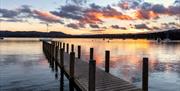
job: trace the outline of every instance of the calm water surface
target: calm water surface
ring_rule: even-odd
[[[56,80],[55,77],[55,72],[52,71],[50,67],[49,69],[49,64],[45,57],[44,56],[42,50],[42,46],[41,42],[40,42],[35,39],[5,39],[4,41],[0,40],[0,91],[59,91],[60,87],[59,76]],[[65,79],[64,86],[64,90],[67,91],[68,91],[68,81],[69,80]]]
[[[125,40],[115,39],[111,40],[107,39],[103,40],[104,39],[54,39],[70,43],[75,45],[75,51],[77,51],[77,45],[81,45],[82,49],[82,59],[88,62],[89,58],[89,48],[94,47],[94,54],[96,61],[98,67],[104,70],[104,64],[105,50],[110,50],[111,56],[110,68],[110,73],[116,76],[132,83],[141,88],[142,69],[142,65],[141,67],[143,57],[148,57],[149,59],[150,72],[149,75],[149,87],[150,91],[180,91],[180,43],[157,43],[153,41],[145,40]],[[49,67],[49,65],[42,52],[42,46],[41,42],[30,41],[26,39],[25,41],[15,41],[16,39],[12,41],[0,41],[0,81],[0,87],[2,91],[6,91],[7,90],[12,91],[16,90],[17,91],[37,91],[41,90],[50,91],[59,91],[59,81],[55,78],[54,74]],[[68,91],[67,83],[69,82],[65,78],[65,86],[64,84],[65,91]],[[12,40],[11,38],[6,40]]]
[[[115,39],[111,40],[107,39],[103,40],[104,39],[61,39],[61,41],[76,45],[76,52],[77,50],[77,45],[81,45],[82,47],[82,56],[84,60],[88,62],[89,58],[89,48],[93,47],[94,49],[94,54],[96,61],[98,67],[103,69],[104,71],[104,66],[105,50],[110,50],[110,57],[111,55],[110,64],[110,73],[114,75],[132,83],[139,87],[141,87],[142,80],[142,58],[144,57],[148,57],[149,59],[149,66],[150,71],[149,76],[149,87],[150,91],[180,91],[180,42],[172,43],[156,43],[155,41],[145,40],[125,40]]]

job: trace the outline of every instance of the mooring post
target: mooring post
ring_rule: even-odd
[[[74,91],[73,85],[74,83],[74,68],[75,58],[75,54],[76,53],[72,52],[70,54],[70,84],[69,82],[70,91]]]
[[[78,57],[80,60],[81,56],[81,46],[79,44],[78,49]]]
[[[95,81],[96,77],[95,79],[96,73],[96,62],[97,61],[93,60],[93,48],[90,48],[90,54],[89,67],[89,78],[88,87],[88,91],[95,91],[95,84],[96,82]]]
[[[71,48],[71,52],[74,52],[74,45],[72,43]]]
[[[105,72],[109,73],[109,69],[110,57],[110,51],[106,50],[108,51],[105,51]]]
[[[92,48],[90,48],[90,59],[94,60],[93,59],[93,53],[94,49]]]
[[[143,58],[143,62],[142,69],[143,70],[142,73],[142,87],[143,91],[148,91],[148,58]]]
[[[62,47],[60,50],[60,62],[62,69],[64,66],[64,49]]]
[[[63,43],[63,48],[65,51],[65,43]]]
[[[67,42],[66,47],[66,52],[69,53],[69,44]]]

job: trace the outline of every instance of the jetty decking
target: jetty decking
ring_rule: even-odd
[[[74,46],[75,45],[71,45],[71,51],[69,54],[69,44],[66,45],[66,53],[65,50],[65,43],[57,42],[53,41],[51,42],[47,42],[43,41],[43,50],[45,55],[50,62],[50,63],[54,65],[55,69],[58,70],[58,67],[62,70],[66,76],[70,81],[69,87],[75,86],[79,89],[78,90],[85,91],[142,91],[142,89],[136,87],[130,83],[112,75],[109,72],[109,65],[106,64],[106,69],[104,72],[103,70],[96,67],[96,62],[93,58],[93,50],[91,47],[90,52],[90,58],[89,63],[82,60],[80,58],[81,50],[79,45],[78,48],[78,57],[75,57]],[[74,89],[75,88],[70,88],[70,91],[73,91]],[[109,54],[108,51],[107,54]],[[109,57],[108,55],[107,58]]]

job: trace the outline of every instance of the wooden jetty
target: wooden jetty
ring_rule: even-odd
[[[143,58],[143,65],[144,63],[143,70],[143,82],[142,89],[136,87],[130,83],[112,75],[109,72],[109,66],[110,56],[110,52],[108,51],[105,52],[106,56],[105,61],[105,71],[97,67],[96,66],[96,62],[93,58],[93,48],[90,48],[90,56],[89,63],[82,60],[81,57],[81,46],[78,46],[78,57],[75,57],[74,45],[72,43],[71,48],[71,52],[69,52],[69,44],[61,43],[63,42],[51,41],[52,42],[43,41],[43,50],[45,55],[49,61],[52,66],[53,64],[54,69],[57,70],[58,70],[58,66],[59,67],[61,71],[61,76],[63,76],[63,73],[69,79],[69,83],[70,91],[74,91],[74,86],[77,90],[78,91],[148,91],[148,60],[147,58]],[[65,47],[66,44],[66,49]]]

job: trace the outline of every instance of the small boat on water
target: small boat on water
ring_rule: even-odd
[[[0,40],[3,40],[5,38],[1,37],[0,36]]]
[[[162,41],[166,43],[170,42],[172,41],[168,38],[167,38]]]

